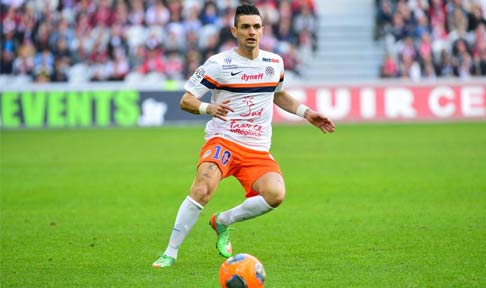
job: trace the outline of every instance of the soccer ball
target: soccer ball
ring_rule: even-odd
[[[222,288],[262,288],[264,285],[266,274],[263,266],[257,258],[249,254],[238,254],[229,258],[223,262],[220,268],[219,275],[220,283]]]

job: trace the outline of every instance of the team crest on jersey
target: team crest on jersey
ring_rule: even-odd
[[[267,66],[265,70],[266,75],[271,76],[275,75],[274,74],[274,68],[270,66]]]
[[[227,64],[231,64],[232,60],[230,57],[228,57],[224,59],[224,62]]]
[[[211,154],[211,150],[208,150],[203,154],[202,159],[206,158]]]

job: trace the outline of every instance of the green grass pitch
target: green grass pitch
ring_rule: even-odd
[[[253,254],[261,260],[267,271],[267,287],[486,287],[486,123],[337,125],[336,134],[322,135],[311,126],[275,126],[272,153],[281,165],[287,185],[287,197],[280,208],[262,217],[234,225],[232,236],[234,251]],[[179,205],[186,195],[193,178],[198,154],[203,141],[203,127],[170,127],[153,129],[125,129],[1,131],[1,232],[1,287],[218,287],[218,269],[223,260],[215,249],[215,233],[206,225],[212,213],[237,205],[244,199],[242,189],[234,178],[225,179],[182,246],[177,264],[169,269],[152,269],[151,264],[166,246]]]

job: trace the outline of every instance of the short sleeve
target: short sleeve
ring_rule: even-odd
[[[208,91],[215,88],[211,80],[217,78],[220,71],[219,66],[211,57],[201,66],[197,68],[191,77],[187,81],[184,86],[184,89],[199,98],[203,97]]]
[[[284,90],[283,81],[284,83],[284,73],[285,75],[283,58],[279,57],[279,73],[280,75],[278,84],[275,90],[275,92],[280,92]]]

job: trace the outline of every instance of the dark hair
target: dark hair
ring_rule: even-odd
[[[239,16],[244,15],[257,15],[261,17],[260,13],[257,7],[253,5],[250,5],[244,4],[237,7],[236,10],[234,21],[234,25],[236,28],[239,17]]]

